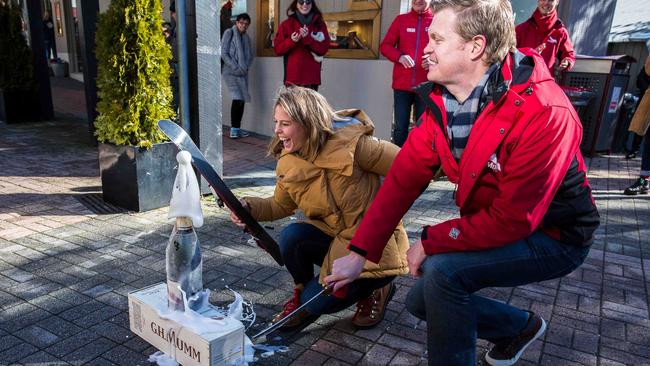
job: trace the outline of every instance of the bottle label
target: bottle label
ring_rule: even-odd
[[[184,308],[184,304],[182,296],[182,293],[179,288],[182,285],[178,282],[167,280],[168,298],[168,307],[171,309],[178,309],[182,310]]]

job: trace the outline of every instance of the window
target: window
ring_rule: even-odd
[[[327,25],[330,37],[330,49],[325,57],[331,58],[346,58],[365,59],[378,58],[379,54],[381,6],[381,0],[350,0],[346,2],[319,2],[319,6],[322,12]]]
[[[278,8],[279,10],[279,0],[257,0],[257,19],[257,52],[258,56],[274,56],[273,45],[273,40],[278,29],[279,17]]]
[[[515,24],[519,24],[523,22],[529,18],[537,7],[537,2],[534,0],[512,0],[511,2],[515,17]]]
[[[410,11],[412,7],[412,0],[400,0],[400,14],[404,14]]]

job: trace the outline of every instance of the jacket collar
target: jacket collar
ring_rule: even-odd
[[[316,24],[321,18],[321,14],[317,13],[314,13],[313,16],[312,20],[310,24],[311,25]],[[299,21],[296,13],[295,12],[291,14],[287,17],[292,19],[300,24],[300,21]]]
[[[494,72],[488,82],[488,98],[496,105],[510,89],[518,93],[523,92],[529,85],[532,81],[539,82],[549,79],[548,73],[543,73],[542,69],[533,67],[536,63],[544,63],[543,59],[532,50],[522,51],[518,50],[508,54],[500,67],[499,72]],[[419,95],[427,106],[430,107],[437,121],[442,121],[442,113],[439,107],[431,98],[431,93],[441,93],[440,86],[432,82],[425,82],[414,88],[415,92]]]
[[[564,25],[562,21],[558,18],[550,29],[556,29],[564,27]],[[530,18],[526,20],[526,22],[532,24],[535,28],[539,28],[539,27],[537,23],[533,17],[531,16]]]
[[[408,14],[415,17],[424,16],[432,16],[432,11],[430,6],[428,9],[421,13],[419,13],[412,9],[410,11]]]

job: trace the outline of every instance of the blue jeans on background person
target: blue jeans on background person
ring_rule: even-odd
[[[394,117],[395,123],[392,136],[394,144],[401,147],[407,139],[409,132],[409,127],[411,120],[411,112],[413,105],[415,108],[415,118],[418,119],[424,111],[424,103],[418,95],[414,92],[399,90],[394,90]]]
[[[333,238],[309,223],[291,223],[281,231],[279,241],[280,251],[286,267],[296,284],[301,284],[305,286],[301,296],[301,303],[305,302],[324,288],[319,282],[319,274],[314,275],[314,265],[320,266],[328,252]],[[342,298],[331,295],[321,297],[307,306],[307,311],[312,315],[318,315],[338,312],[370,296],[374,290],[384,287],[393,280],[395,276],[367,279],[359,279],[347,285],[345,294]]]
[[[476,365],[476,338],[486,339],[493,343],[517,336],[527,324],[528,312],[504,303],[475,294],[478,290],[489,287],[513,287],[548,280],[566,275],[581,265],[588,253],[589,247],[570,246],[559,242],[538,231],[527,238],[499,248],[481,251],[447,253],[428,256],[421,266],[422,276],[408,293],[406,302],[407,310],[415,316],[427,322],[428,365]]]

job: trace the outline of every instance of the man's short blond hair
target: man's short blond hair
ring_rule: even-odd
[[[443,9],[452,8],[457,15],[457,32],[463,39],[468,41],[478,35],[482,35],[486,38],[485,61],[490,64],[503,60],[508,52],[516,48],[516,40],[513,11],[509,0],[433,0],[431,5],[434,15]]]

